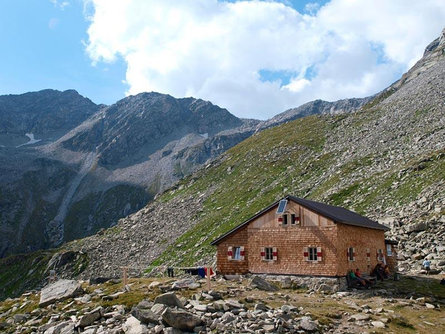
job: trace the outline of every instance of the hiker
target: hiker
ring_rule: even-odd
[[[359,282],[361,286],[366,286],[366,282],[362,279],[358,277],[354,274],[353,270],[349,270],[348,273],[349,279],[350,277],[351,282]]]
[[[378,262],[371,273],[371,276],[375,276],[382,281],[384,280],[384,268],[383,268],[381,263],[379,261],[379,264]]]
[[[424,269],[426,270],[426,274],[428,275],[430,271],[431,261],[427,259],[426,258],[423,262],[423,264],[422,264]]]
[[[372,284],[373,283],[369,280],[365,278],[363,278],[361,273],[359,269],[360,268],[356,268],[355,272],[354,273],[357,278],[363,280],[366,284],[367,286],[371,286]]]

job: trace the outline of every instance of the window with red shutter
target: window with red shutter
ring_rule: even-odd
[[[245,253],[244,246],[240,246],[240,260],[244,260],[245,258]]]
[[[323,257],[322,256],[322,252],[321,247],[317,247],[317,260],[318,262],[322,262]]]
[[[233,254],[233,247],[229,246],[228,249],[227,254],[227,258],[228,260],[232,260]]]

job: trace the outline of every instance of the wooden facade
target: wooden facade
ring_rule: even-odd
[[[286,196],[287,204],[284,213],[276,214],[279,201],[273,204],[242,224],[211,243],[217,246],[217,269],[220,274],[232,274],[259,273],[325,276],[344,276],[349,269],[359,268],[364,273],[369,273],[379,261],[383,261],[382,257],[395,259],[395,252],[388,254],[384,236],[386,227],[348,210],[290,196]]]

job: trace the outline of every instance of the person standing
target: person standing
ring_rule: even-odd
[[[431,261],[427,259],[424,259],[423,264],[422,264],[424,269],[426,270],[426,274],[428,275],[430,271]]]

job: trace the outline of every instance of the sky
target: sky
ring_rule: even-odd
[[[445,0],[372,0],[291,1],[143,0],[3,0],[0,4],[0,94],[17,94],[49,88],[63,90],[73,88],[96,103],[111,104],[126,96],[148,91],[156,91],[178,97],[191,96],[208,100],[227,109],[238,117],[265,119],[314,99],[333,101],[344,98],[369,96],[378,92],[394,82],[422,56],[425,47],[440,34],[445,25]]]

